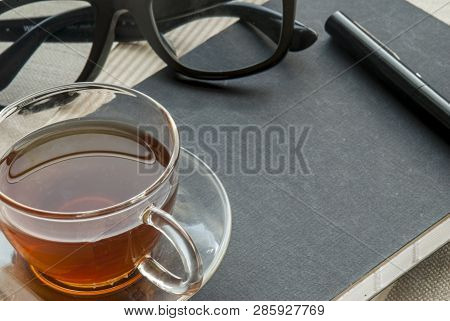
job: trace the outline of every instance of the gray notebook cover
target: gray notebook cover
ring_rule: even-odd
[[[393,93],[360,66],[344,71],[355,62],[329,39],[323,28],[326,18],[336,10],[342,10],[383,41],[395,38],[389,45],[403,60],[446,97],[450,97],[450,34],[449,27],[402,0],[364,1],[299,1],[297,18],[320,32],[319,41],[311,48],[301,53],[291,54],[278,66],[266,72],[247,78],[218,83],[212,87],[175,82],[169,70],[164,70],[136,87],[153,97],[167,107],[178,123],[197,128],[201,125],[267,125],[296,126],[299,134],[307,130],[301,150],[305,163],[298,164],[298,173],[244,175],[237,172],[229,175],[220,170],[240,160],[229,155],[239,155],[239,146],[233,151],[218,143],[215,147],[219,150],[217,170],[229,194],[233,212],[232,240],[224,261],[212,280],[193,298],[199,300],[327,300],[331,299],[433,224],[450,212],[450,147],[443,133],[436,129],[437,124],[411,108],[411,102]],[[239,36],[234,28],[230,28],[204,45],[217,41],[217,57],[221,57],[222,47]],[[183,145],[211,163],[204,146],[184,140]],[[288,153],[281,148],[276,153]]]

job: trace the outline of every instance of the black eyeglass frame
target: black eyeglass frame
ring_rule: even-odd
[[[128,13],[132,16],[141,34],[148,42],[157,55],[173,70],[188,77],[206,80],[217,80],[237,78],[246,76],[267,70],[282,60],[291,46],[294,33],[294,26],[306,27],[295,21],[296,0],[282,0],[283,6],[281,34],[280,34],[277,48],[271,57],[257,64],[242,69],[227,71],[215,72],[193,69],[183,65],[159,32],[153,11],[153,0],[83,0],[91,5],[95,12],[95,27],[93,37],[93,44],[85,66],[76,81],[93,81],[98,75],[108,56],[114,40],[116,26],[121,16]],[[11,0],[0,1],[0,14],[23,5],[50,0],[18,0],[11,2]],[[141,10],[146,7],[149,10]],[[312,35],[316,36],[310,29]]]

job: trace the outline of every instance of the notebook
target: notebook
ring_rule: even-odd
[[[193,299],[202,300],[331,300],[361,279],[434,224],[446,219],[450,210],[450,150],[446,132],[425,114],[413,107],[411,101],[394,93],[360,66],[351,67],[355,61],[329,38],[323,28],[326,18],[336,10],[341,10],[360,23],[399,54],[402,59],[444,96],[450,97],[450,27],[402,0],[360,1],[299,0],[297,18],[321,33],[318,42],[306,51],[288,55],[282,63],[266,72],[247,78],[218,82],[211,85],[175,81],[172,73],[166,68],[135,87],[162,103],[173,115],[178,125],[198,129],[204,125],[219,126],[244,126],[293,128],[300,155],[286,172],[275,175],[262,171],[252,174],[227,169],[238,167],[244,157],[242,153],[243,139],[238,138],[231,147],[221,142],[204,144],[182,137],[182,145],[202,158],[215,169],[229,194],[233,215],[232,240],[224,260],[216,274]],[[239,39],[238,30],[231,27],[203,45],[208,46],[215,42],[219,61],[227,39]],[[246,160],[262,159],[263,148],[256,143],[256,147],[249,150]],[[289,157],[289,147],[280,146],[270,155]],[[211,157],[210,147],[217,151],[217,158]],[[195,59],[195,50],[189,54]]]

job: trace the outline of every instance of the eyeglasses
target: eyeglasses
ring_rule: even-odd
[[[296,0],[251,0],[241,1],[207,0],[78,0],[74,1],[60,0],[8,0],[0,2],[0,90],[7,88],[17,77],[30,81],[41,81],[45,78],[55,80],[79,74],[72,80],[65,79],[61,82],[94,80],[104,65],[114,41],[127,42],[146,40],[155,52],[166,64],[177,72],[189,77],[208,80],[216,80],[242,77],[266,70],[280,61],[288,51],[299,51],[312,45],[317,39],[316,32],[295,20]],[[217,33],[223,31],[232,33],[232,37],[218,37]],[[195,49],[191,54],[186,54]]]

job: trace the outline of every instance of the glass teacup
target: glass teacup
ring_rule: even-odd
[[[94,295],[107,293],[124,288],[143,276],[162,289],[172,294],[191,294],[199,289],[202,279],[202,265],[200,256],[190,236],[170,214],[175,201],[178,181],[177,166],[180,149],[178,132],[175,123],[166,109],[144,94],[117,86],[89,83],[78,83],[44,91],[25,98],[5,108],[0,114],[0,131],[2,138],[0,145],[0,211],[0,222],[3,232],[16,250],[26,260],[37,277],[49,286],[62,292],[79,295]],[[177,276],[158,263],[158,255],[174,255],[165,253],[155,253],[154,249],[162,236],[167,238],[179,254],[183,275]]]

